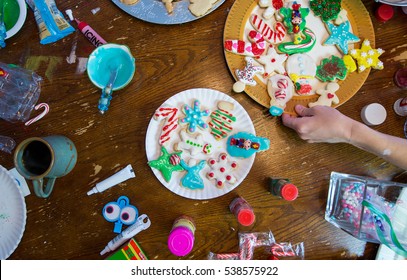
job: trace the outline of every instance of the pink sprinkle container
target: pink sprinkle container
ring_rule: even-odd
[[[182,215],[175,220],[168,238],[168,247],[171,253],[175,255],[180,257],[188,255],[192,251],[194,244],[194,234],[196,229],[196,225],[191,217],[184,215]]]

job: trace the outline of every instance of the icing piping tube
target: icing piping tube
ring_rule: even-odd
[[[100,255],[103,255],[116,249],[123,244],[128,240],[133,237],[140,232],[150,227],[151,223],[150,219],[149,218],[146,214],[142,214],[137,220],[136,223],[132,225],[125,229],[122,233],[118,235],[108,243],[104,249],[100,252]]]
[[[55,42],[61,39],[75,31],[75,30],[65,19],[62,14],[58,9],[54,0],[26,0],[26,2],[34,12],[35,19],[37,23],[40,34],[40,44],[47,44]]]
[[[125,167],[125,168],[101,182],[97,183],[96,186],[89,191],[87,193],[88,196],[93,194],[96,193],[100,193],[114,186],[131,178],[135,178],[135,174],[131,164],[130,164]]]

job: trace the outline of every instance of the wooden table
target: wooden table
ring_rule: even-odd
[[[73,140],[78,150],[78,163],[70,174],[57,180],[54,191],[48,199],[41,199],[32,194],[26,197],[27,211],[27,222],[22,241],[9,259],[102,259],[99,253],[115,235],[112,231],[113,225],[105,221],[101,214],[104,205],[122,195],[128,196],[141,212],[147,214],[152,222],[152,226],[135,237],[150,259],[178,259],[167,250],[166,242],[174,219],[183,213],[192,216],[197,224],[195,247],[185,259],[206,259],[209,252],[238,252],[238,231],[262,232],[271,230],[278,242],[305,242],[305,259],[374,259],[379,245],[359,241],[326,221],[324,215],[331,171],[396,180],[405,177],[401,170],[372,155],[347,144],[309,144],[299,138],[295,132],[283,126],[280,118],[270,117],[267,109],[259,105],[246,95],[232,93],[231,89],[234,81],[226,65],[222,43],[224,25],[233,1],[227,0],[216,11],[196,21],[181,25],[169,26],[152,24],[133,18],[108,1],[56,1],[60,10],[72,9],[78,18],[86,21],[109,42],[128,45],[137,61],[136,74],[130,85],[115,94],[109,111],[101,116],[96,107],[101,91],[93,85],[78,64],[67,64],[66,57],[70,54],[73,43],[77,39],[77,58],[86,58],[94,48],[81,34],[69,36],[53,44],[40,45],[37,28],[31,10],[22,30],[8,41],[5,49],[0,50],[0,60],[5,63],[14,63],[33,69],[44,79],[39,102],[47,102],[52,110],[45,118],[29,126],[19,123],[0,122],[0,135],[10,136],[18,143],[28,137],[61,134]],[[177,93],[190,88],[211,88],[231,95],[248,111],[258,135],[271,139],[271,149],[257,155],[250,173],[238,188],[219,198],[201,201],[187,199],[174,194],[161,185],[147,164],[145,141],[147,126],[155,110],[168,98]],[[407,93],[394,85],[393,76],[396,70],[407,66],[406,15],[398,8],[391,20],[385,23],[378,22],[374,16],[374,0],[363,0],[370,13],[376,34],[376,45],[386,51],[381,57],[386,67],[381,71],[373,70],[360,91],[338,110],[355,119],[360,120],[360,111],[366,104],[378,102],[384,105],[388,113],[387,122],[374,128],[382,132],[402,137],[405,118],[396,115],[392,108],[394,102]],[[249,228],[239,227],[235,218],[228,210],[229,202],[238,195],[242,196],[253,206],[257,219],[255,225]],[[292,203],[271,195],[267,189],[267,177],[286,177],[299,187],[299,197]],[[98,183],[131,163],[138,176],[100,194],[86,196],[87,192]],[[12,155],[0,152],[0,164],[9,169],[13,168]],[[99,6],[101,11],[94,16],[90,10]],[[257,258],[264,258],[263,253],[257,250]]]

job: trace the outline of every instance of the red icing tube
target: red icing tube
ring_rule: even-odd
[[[99,46],[107,43],[100,35],[85,22],[75,19],[78,25],[78,28],[85,36],[94,46],[99,47]]]

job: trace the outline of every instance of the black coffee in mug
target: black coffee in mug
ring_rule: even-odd
[[[40,175],[45,173],[50,166],[52,161],[52,157],[51,152],[48,146],[44,143],[40,141],[33,141],[27,145],[23,152],[22,158],[22,162],[24,167],[27,171],[35,176]]]

